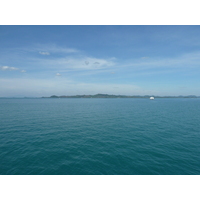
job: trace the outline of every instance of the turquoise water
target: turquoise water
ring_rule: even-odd
[[[200,99],[159,99],[151,100],[142,99],[0,99],[0,174],[3,175],[9,174],[16,175],[30,174],[35,175],[45,174],[54,175],[114,175],[159,175],[200,174]]]

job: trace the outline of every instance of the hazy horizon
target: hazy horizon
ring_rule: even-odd
[[[61,97],[64,96],[68,97],[79,96],[89,96],[102,95],[115,96],[119,96],[134,97],[134,96],[137,97],[146,97],[144,96],[149,97],[151,96],[156,97],[173,97],[171,98],[176,97],[190,97],[192,98],[194,96],[198,98],[200,98],[200,96],[196,95],[191,95],[193,94],[187,95],[148,95],[150,94],[142,95],[129,95],[113,94],[104,94],[106,93],[101,94],[97,93],[99,94],[82,94],[68,95],[64,94],[60,95],[55,95],[53,94],[49,96],[22,96],[24,95],[18,96],[8,96],[0,97],[1,98],[49,98],[53,96]]]
[[[93,95],[98,93],[120,95],[151,95],[166,96],[193,95],[200,96],[200,90],[198,86],[200,84],[199,74],[200,52],[200,26],[0,26],[0,97],[36,97],[56,95]]]

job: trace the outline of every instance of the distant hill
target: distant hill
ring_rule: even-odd
[[[53,95],[49,97],[41,97],[44,98],[149,98],[152,96],[150,95],[142,95],[144,96],[138,95],[129,96],[125,95],[117,95],[101,94],[96,94],[94,95],[75,95],[69,96],[63,95],[61,96]],[[191,95],[185,96],[157,96],[151,95],[154,96],[156,98],[200,98],[200,96]]]

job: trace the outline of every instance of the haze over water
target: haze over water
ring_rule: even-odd
[[[137,99],[123,99],[114,99],[0,99],[0,174],[32,174],[83,175],[96,175],[100,174],[109,175],[159,175],[200,174],[200,125],[199,121],[200,109],[200,99],[172,98],[150,100],[141,98]]]

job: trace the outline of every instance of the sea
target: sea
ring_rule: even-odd
[[[44,98],[16,99],[2,98],[0,101],[0,175],[200,175],[200,98],[156,98],[153,100],[146,98]]]

